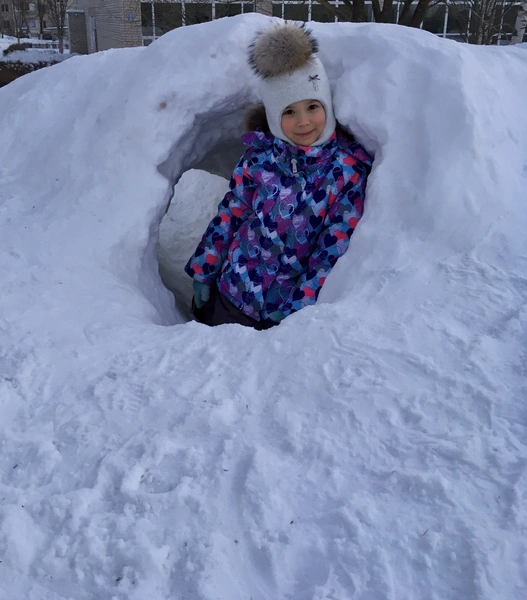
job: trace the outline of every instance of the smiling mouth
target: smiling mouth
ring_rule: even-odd
[[[316,131],[312,130],[314,131],[303,133],[298,133],[294,135],[296,135],[302,137],[308,136],[313,134]]]

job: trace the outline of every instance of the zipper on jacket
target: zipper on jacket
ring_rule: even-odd
[[[292,166],[292,170],[293,174],[297,174],[298,173],[297,164],[297,160],[296,158],[292,158],[291,161]]]

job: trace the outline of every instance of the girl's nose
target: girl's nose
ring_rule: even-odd
[[[298,120],[298,124],[300,125],[304,125],[309,124],[309,121],[307,113],[300,113]]]

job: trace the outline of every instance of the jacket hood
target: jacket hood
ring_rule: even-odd
[[[261,149],[272,147],[276,139],[270,131],[267,119],[265,107],[263,104],[257,104],[249,107],[245,115],[243,123],[243,143],[247,146]],[[341,125],[337,123],[337,140],[338,144],[352,154],[356,159],[361,161],[369,170],[372,164],[370,156],[365,152],[361,145],[356,142],[352,134],[345,130]],[[280,141],[279,147],[284,143]]]

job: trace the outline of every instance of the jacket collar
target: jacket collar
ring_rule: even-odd
[[[259,151],[270,154],[271,162],[277,166],[269,165],[273,171],[277,168],[288,174],[295,174],[293,170],[307,174],[311,174],[321,170],[331,161],[339,143],[337,132],[333,132],[328,142],[320,146],[305,147],[301,146],[293,146],[269,133],[256,130],[242,136],[242,140],[245,145]]]

